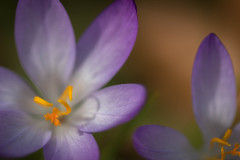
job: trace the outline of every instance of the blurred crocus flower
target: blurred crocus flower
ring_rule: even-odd
[[[99,158],[99,152],[97,144],[91,133],[103,131],[125,122],[132,118],[137,114],[144,102],[145,98],[145,90],[143,86],[136,84],[126,84],[118,85],[101,89],[116,73],[121,67],[126,60],[132,49],[136,38],[138,26],[136,8],[135,4],[133,0],[117,0],[101,13],[82,36],[76,46],[73,30],[70,21],[66,12],[59,0],[19,0],[17,8],[15,26],[15,38],[20,60],[26,72],[35,85],[35,90],[16,74],[4,68],[0,67],[0,156],[13,157],[20,157],[31,153],[43,147],[45,159],[58,160],[74,160],[78,159],[89,160]]]
[[[224,46],[215,34],[209,34],[203,41],[198,50],[194,64],[192,76],[192,88],[193,108],[196,119],[204,138],[204,144],[201,150],[197,150],[190,145],[186,137],[180,133],[170,128],[157,125],[148,125],[139,127],[136,131],[133,138],[135,147],[138,153],[147,159],[156,160],[210,160],[239,159],[240,153],[238,150],[239,146],[237,142],[240,142],[240,123],[232,130],[230,128],[234,119],[236,111],[236,93],[235,78],[231,60]]]

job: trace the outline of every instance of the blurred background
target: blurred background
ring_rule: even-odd
[[[191,97],[191,72],[196,52],[203,38],[212,32],[216,33],[225,45],[233,61],[236,75],[238,89],[240,85],[240,20],[240,0],[230,0],[226,1],[222,0],[136,0],[136,4],[138,9],[139,27],[138,37],[134,48],[131,55],[119,73],[110,81],[108,85],[124,83],[139,83],[145,85],[148,90],[148,99],[140,114],[131,121],[127,123],[104,132],[94,134],[100,148],[102,160],[129,160],[142,159],[135,151],[132,144],[132,135],[135,129],[139,126],[147,124],[158,124],[171,127],[185,134],[193,145],[197,148],[201,146],[202,140],[201,134],[193,115]],[[1,0],[0,5],[0,65],[12,69],[25,78],[26,76],[18,60],[14,39],[14,22],[17,0]],[[114,1],[112,0],[61,0],[70,17],[77,40],[88,26],[101,11]],[[43,159],[42,150],[20,159]],[[240,120],[237,115],[236,122]]]

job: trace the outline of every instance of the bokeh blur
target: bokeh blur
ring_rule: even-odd
[[[191,72],[196,52],[203,38],[212,32],[216,33],[225,45],[233,61],[237,82],[238,89],[240,86],[240,0],[136,0],[139,22],[139,29],[137,41],[131,55],[119,73],[110,81],[108,85],[124,83],[139,83],[145,85],[148,90],[148,99],[140,114],[131,121],[127,123],[104,132],[94,134],[100,148],[102,160],[141,160],[142,158],[138,156],[133,147],[132,140],[132,135],[135,129],[139,126],[147,124],[158,124],[174,128],[179,131],[184,133],[195,147],[200,147],[202,140],[201,134],[193,115],[191,97]],[[14,39],[14,23],[17,0],[1,0],[0,5],[0,65],[11,69],[26,78],[26,76],[18,60]],[[87,27],[102,10],[110,4],[114,0],[61,0],[70,17],[75,33],[77,40]],[[44,159],[41,150],[21,159],[33,160]],[[237,115],[236,122],[240,121],[239,114]]]

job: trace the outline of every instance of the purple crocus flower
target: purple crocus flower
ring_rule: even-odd
[[[215,34],[209,34],[203,41],[198,50],[194,64],[192,76],[192,86],[193,108],[196,119],[204,138],[204,144],[202,149],[198,150],[192,147],[185,136],[171,128],[157,125],[148,125],[139,127],[134,134],[134,144],[138,153],[147,159],[156,160],[210,160],[239,159],[240,153],[238,150],[239,146],[236,142],[240,142],[240,123],[233,130],[229,129],[233,122],[236,111],[236,93],[235,78],[231,60],[224,46]]]
[[[0,155],[8,157],[18,157],[27,155],[43,147],[45,159],[50,160],[74,160],[78,159],[91,160],[99,159],[99,152],[97,144],[91,133],[103,131],[128,121],[136,115],[145,101],[145,90],[143,86],[136,84],[127,84],[117,85],[101,89],[116,73],[121,67],[129,55],[132,49],[136,38],[138,26],[136,8],[135,4],[133,0],[117,0],[101,13],[82,36],[76,46],[73,30],[70,21],[66,12],[59,0],[19,0],[17,8],[15,25],[15,38],[20,60],[26,72],[35,85],[33,88],[17,75],[1,66],[0,71]]]

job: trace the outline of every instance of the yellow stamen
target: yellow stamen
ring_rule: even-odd
[[[226,156],[226,155],[231,154],[231,155],[240,157],[240,151],[236,151],[240,148],[240,145],[236,143],[234,146],[234,149],[225,152],[224,147],[225,146],[226,148],[226,146],[230,147],[231,145],[226,141],[230,138],[232,131],[231,129],[228,129],[225,133],[222,139],[218,138],[215,137],[211,139],[210,144],[210,148],[212,149],[215,142],[219,144],[221,147],[221,159],[219,160],[224,160]],[[207,160],[211,159],[212,158],[207,158]]]
[[[69,86],[69,90],[68,94],[69,92],[69,97],[70,101],[72,101],[72,97],[73,87],[71,86]]]
[[[225,152],[223,146],[221,148],[221,160],[224,160],[225,158]]]
[[[210,144],[210,149],[212,149],[214,145],[214,143],[218,143],[221,147],[221,160],[224,160],[227,153],[228,154],[232,154],[229,152],[225,152],[224,150],[224,146],[226,146],[230,147],[232,145],[230,144],[226,141],[230,138],[232,131],[231,129],[228,129],[225,133],[222,139],[215,137],[211,139]]]
[[[73,88],[72,86],[68,86],[62,94],[61,96],[58,100],[58,102],[62,104],[66,109],[66,111],[65,112],[61,112],[58,108],[54,107],[52,111],[52,113],[48,113],[45,115],[44,116],[46,121],[50,120],[55,126],[60,126],[61,124],[59,119],[61,116],[65,116],[71,113],[71,108],[66,101],[67,101],[67,98],[69,98],[71,102],[72,100],[72,92]],[[43,106],[52,107],[53,105],[54,104],[50,103],[39,97],[35,97],[34,100],[34,102],[38,104]]]
[[[215,137],[211,139],[210,146],[211,150],[213,147],[214,143],[219,143],[222,147],[223,145],[230,146],[232,145],[230,144],[226,141],[216,137]]]
[[[227,146],[231,146],[231,144],[230,144],[226,141],[230,138],[232,131],[231,129],[228,129],[225,133],[222,139],[215,137],[211,139],[210,143],[210,147],[212,150],[214,143],[218,143],[222,146],[226,145]]]
[[[60,97],[59,99],[64,100],[62,101],[67,101],[67,98],[71,99],[69,100],[72,101],[72,93],[73,87],[72,86],[68,86],[64,91]]]
[[[53,104],[48,102],[41,98],[36,96],[35,98],[34,96],[34,102],[42,106],[47,107],[52,107],[53,105]]]
[[[232,131],[233,130],[229,129],[225,132],[223,139],[224,140],[226,141],[230,138]]]
[[[71,113],[71,107],[67,104],[68,103],[60,99],[58,99],[58,102],[62,104],[66,109],[66,112],[60,112],[59,114],[60,116],[67,115]]]

